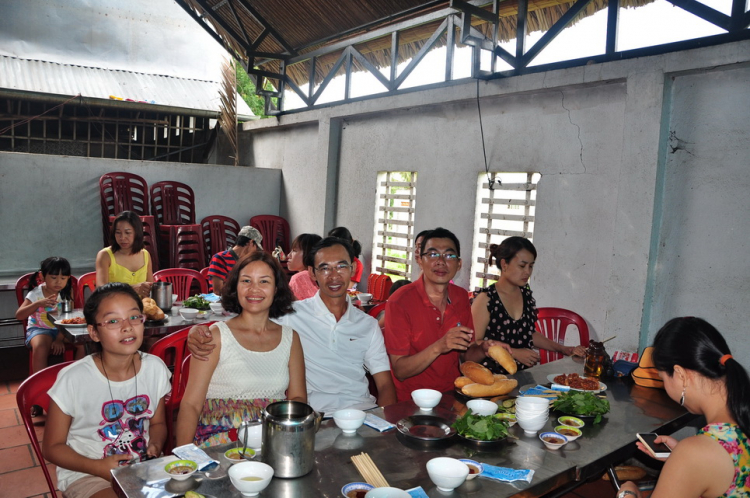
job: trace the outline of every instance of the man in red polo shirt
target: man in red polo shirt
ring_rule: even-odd
[[[473,323],[467,290],[450,283],[461,267],[460,244],[455,235],[447,229],[438,228],[425,235],[422,243],[419,264],[423,275],[413,283],[402,288],[389,299],[386,307],[384,336],[387,351],[390,357],[398,401],[411,399],[411,392],[416,389],[429,388],[443,392],[452,389],[454,380],[459,376],[459,356],[473,345],[474,338]]]

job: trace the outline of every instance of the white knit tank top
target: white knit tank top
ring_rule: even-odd
[[[285,399],[289,381],[289,371],[288,366],[293,336],[293,328],[286,326],[282,326],[282,337],[278,346],[269,352],[258,352],[249,350],[240,345],[225,322],[216,322],[221,335],[221,348],[219,360],[210,382],[206,397],[217,399]]]

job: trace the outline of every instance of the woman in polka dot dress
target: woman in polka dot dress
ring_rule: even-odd
[[[531,367],[539,362],[539,354],[533,348],[541,348],[559,352],[563,354],[583,356],[586,350],[581,346],[565,346],[550,340],[535,330],[537,311],[535,300],[528,285],[537,255],[536,249],[530,241],[522,237],[509,237],[499,245],[490,245],[490,262],[494,258],[501,273],[500,279],[493,285],[479,291],[472,304],[472,314],[476,332],[476,339],[479,344],[483,344],[485,350],[495,342],[502,342],[509,345],[519,370]],[[486,356],[481,363],[495,373],[507,373],[496,361]]]

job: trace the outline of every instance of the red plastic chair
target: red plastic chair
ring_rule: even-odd
[[[16,282],[15,291],[19,308],[23,304],[25,297],[29,290],[31,277],[35,273],[29,273],[20,277]],[[63,354],[64,361],[69,362],[74,360],[75,354],[75,347],[71,344],[65,343],[65,350]],[[33,350],[29,348],[29,375],[33,375]],[[73,290],[74,298],[74,304],[75,302],[75,296],[78,285],[77,279],[73,276],[71,276],[71,286]],[[26,320],[21,321],[24,333],[24,338],[25,340],[28,321]]]
[[[379,302],[387,300],[390,293],[390,289],[393,283],[390,277],[391,276],[378,274],[370,274],[368,278],[368,293],[372,294],[373,298],[372,299]]]
[[[204,250],[204,242],[202,238],[201,229],[199,224],[177,226],[173,225],[169,227],[170,239],[170,268],[184,268],[193,269],[199,272],[206,264]]]
[[[191,290],[194,285],[198,286],[200,293],[207,293],[207,289],[206,282],[199,272],[194,270],[181,268],[167,269],[154,273],[154,280],[168,282],[172,283],[174,293],[178,295],[178,300],[183,301],[192,295]]]
[[[288,222],[282,217],[271,215],[260,215],[250,218],[249,224],[260,232],[263,238],[262,243],[265,250],[272,252],[277,246],[281,246],[286,255],[290,252],[290,230]]]
[[[171,393],[165,397],[165,403],[167,426],[167,438],[164,449],[164,454],[169,454],[174,446],[174,417],[175,409],[179,407],[182,396],[179,392],[179,388],[181,380],[183,363],[185,358],[187,339],[190,327],[186,327],[160,339],[150,347],[149,353],[159,357],[163,360],[168,367],[173,370],[171,382]]]
[[[151,198],[151,212],[155,217],[158,225],[176,225],[195,224],[195,197],[192,188],[186,184],[174,181],[162,181],[152,185],[150,190]]]
[[[231,218],[225,216],[215,215],[206,217],[201,222],[202,231],[205,247],[206,265],[210,262],[211,257],[215,254],[226,250],[230,248],[235,244],[240,228],[238,222]]]
[[[538,308],[538,318],[536,324],[536,330],[549,339],[560,344],[564,344],[567,331],[570,325],[576,326],[578,330],[580,344],[587,348],[589,341],[589,332],[588,327],[583,317],[572,311],[560,308],[549,308]],[[552,361],[558,360],[564,357],[561,353],[540,349],[540,363],[543,364]]]
[[[77,289],[75,299],[75,308],[83,308],[86,300],[86,296],[85,293],[87,289],[91,294],[96,288],[96,272],[90,272],[81,276],[78,280]]]
[[[43,456],[33,421],[30,413],[32,405],[37,405],[48,411],[51,399],[47,393],[56,380],[60,370],[73,362],[68,361],[48,367],[30,376],[19,386],[16,394],[17,404],[27,433],[38,461],[43,472],[52,496],[56,496],[56,487],[53,482]]]
[[[109,222],[110,216],[115,216],[125,210],[132,211],[139,215],[149,215],[149,192],[147,182],[141,177],[132,173],[118,172],[112,172],[101,176],[99,182],[102,219],[104,245],[109,246]]]
[[[376,305],[368,311],[368,314],[374,318],[377,319],[379,314],[383,311],[384,311],[387,303],[383,302]]]
[[[212,283],[212,278],[208,275],[209,267],[206,267],[202,269],[201,268],[200,273],[205,280],[206,282],[207,288],[209,292],[213,292]]]

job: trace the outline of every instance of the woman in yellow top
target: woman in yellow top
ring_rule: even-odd
[[[110,234],[111,246],[103,249],[96,256],[96,287],[112,282],[119,282],[131,285],[141,297],[149,296],[151,287],[154,280],[150,255],[144,248],[142,223],[139,217],[133,211],[123,211],[114,220]]]

